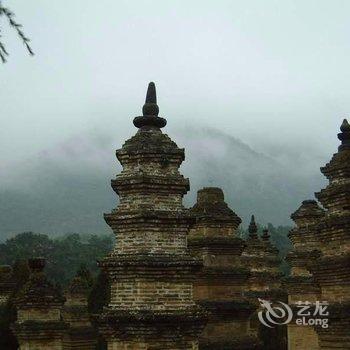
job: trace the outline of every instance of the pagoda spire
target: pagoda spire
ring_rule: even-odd
[[[159,112],[159,108],[157,104],[156,88],[154,82],[150,82],[147,90],[145,102],[142,109],[143,115],[138,117],[134,118],[133,122],[135,126],[139,128],[146,127],[153,127],[160,128],[164,127],[167,123],[166,119],[158,117]]]
[[[341,151],[345,149],[350,149],[350,125],[347,120],[348,119],[344,119],[340,128],[341,133],[338,134],[338,139],[341,140],[342,143],[341,144],[338,148],[339,151]]]
[[[252,214],[251,219],[248,229],[249,233],[249,237],[252,238],[258,239],[256,238],[258,238],[257,231],[258,231],[257,226],[255,222],[255,216],[253,215]]]

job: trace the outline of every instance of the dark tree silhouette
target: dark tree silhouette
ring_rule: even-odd
[[[22,29],[22,25],[16,22],[14,18],[15,14],[8,8],[3,6],[1,0],[0,1],[0,20],[4,18],[8,20],[9,25],[17,32],[17,34],[22,41],[30,55],[34,55],[34,53],[32,49],[29,44],[30,40],[23,32]],[[2,40],[1,31],[1,26],[0,28],[0,58],[3,63],[7,62],[6,61],[6,58],[9,54]]]

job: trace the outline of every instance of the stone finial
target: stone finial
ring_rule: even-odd
[[[350,125],[347,120],[348,119],[344,119],[342,124],[340,128],[341,133],[338,134],[338,139],[342,142],[338,149],[340,151],[347,149],[350,149]]]
[[[257,231],[257,229],[258,231],[257,226],[255,222],[255,218],[253,214],[251,217],[251,219],[248,229],[249,233],[249,237],[254,238],[258,238]]]
[[[144,116],[158,116],[159,112],[159,108],[157,104],[156,88],[154,82],[150,82],[148,86],[145,103],[142,110]]]
[[[269,241],[270,236],[268,228],[264,228],[263,230],[262,239],[265,241]]]
[[[133,122],[136,127],[141,128],[146,126],[150,127],[154,127],[161,128],[165,126],[167,122],[164,118],[158,117],[159,112],[159,108],[157,104],[156,89],[154,82],[150,82],[148,86],[145,103],[142,109],[143,115],[135,118]]]

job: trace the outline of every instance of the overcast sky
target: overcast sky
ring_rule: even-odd
[[[171,134],[172,129],[201,125],[222,130],[267,155],[299,157],[304,154],[312,154],[318,167],[334,153],[338,144],[336,137],[341,121],[350,112],[350,59],[350,0],[276,0],[156,1],[108,0],[90,1],[4,0],[3,4],[11,8],[32,42],[35,57],[28,56],[23,46],[1,17],[0,22],[4,41],[10,53],[8,63],[0,66],[0,167],[10,176],[18,171],[18,166],[35,155],[81,135],[108,132],[114,134],[116,148],[136,131],[131,123],[133,117],[141,113],[147,84],[151,80],[156,81],[160,114],[168,119],[167,133]]]

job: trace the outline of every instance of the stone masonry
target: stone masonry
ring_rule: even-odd
[[[272,302],[286,301],[286,294],[281,288],[281,280],[282,274],[279,269],[279,265],[281,260],[278,254],[278,249],[272,245],[269,234],[267,229],[264,230],[262,237],[259,237],[254,215],[252,215],[248,230],[249,234],[241,258],[242,264],[250,269],[250,275],[246,287],[246,292],[243,294],[248,297],[251,302],[255,304],[257,312],[251,318],[251,330],[263,343],[264,348],[271,350],[284,350],[286,343],[285,327],[281,326],[277,328],[268,329],[262,325],[258,319],[258,312],[262,310],[258,298]]]
[[[77,275],[70,284],[65,294],[66,300],[63,310],[63,319],[69,326],[64,337],[64,350],[94,350],[97,342],[97,333],[91,324],[88,309],[88,301],[89,287],[86,280],[81,277],[82,276]]]
[[[289,232],[289,237],[293,244],[293,250],[287,255],[286,259],[291,267],[291,275],[285,279],[284,284],[288,293],[288,303],[294,311],[297,311],[296,303],[307,301],[313,303],[320,299],[321,291],[312,274],[307,267],[311,261],[316,259],[320,255],[318,239],[318,233],[317,226],[325,215],[325,211],[319,206],[315,200],[306,200],[302,202],[302,205],[290,216],[297,226]],[[288,350],[318,350],[319,348],[317,333],[312,326],[298,325],[292,322],[288,326]]]
[[[17,337],[21,350],[63,350],[63,339],[67,326],[62,320],[62,315],[61,315],[63,304],[65,300],[58,290],[48,281],[43,271],[45,264],[45,260],[40,258],[37,258],[27,261],[31,272],[29,280],[16,298],[17,314],[17,320],[14,326],[14,331]]]
[[[249,234],[246,242],[246,246],[243,251],[241,259],[245,266],[250,267],[251,273],[248,282],[248,289],[250,293],[246,293],[254,298],[263,297],[271,298],[275,295],[279,296],[281,284],[281,273],[279,270],[279,265],[281,260],[278,256],[278,249],[272,245],[269,239],[269,235],[267,231],[264,232],[264,236],[260,238],[257,232],[258,231],[254,216],[252,215],[248,230]]]
[[[108,350],[173,350],[198,350],[198,337],[204,326],[206,318],[205,312],[195,304],[193,297],[193,281],[197,272],[202,268],[202,261],[188,254],[187,245],[187,236],[190,219],[182,203],[182,197],[189,189],[189,181],[180,174],[178,169],[184,158],[184,149],[179,148],[168,136],[162,133],[161,128],[166,125],[166,120],[158,116],[159,109],[157,104],[154,84],[150,82],[142,116],[134,118],[134,125],[140,130],[115,153],[123,168],[122,172],[112,182],[112,187],[119,196],[119,206],[104,218],[117,237],[117,241],[114,251],[100,262],[100,267],[109,274],[111,285],[110,302],[99,318],[99,330],[108,343]]]
[[[310,262],[311,271],[315,277],[316,282],[320,285],[322,301],[327,301],[329,305],[328,310],[329,328],[318,327],[320,349],[334,349],[341,350],[350,349],[350,126],[346,118],[342,123],[338,137],[341,142],[338,151],[326,165],[320,171],[326,176],[329,181],[328,187],[315,194],[317,198],[326,210],[325,216],[318,225],[318,241],[322,256]]]
[[[195,220],[190,230],[188,244],[192,253],[204,259],[204,268],[197,277],[194,286],[194,296],[196,301],[206,308],[210,314],[209,322],[200,338],[200,350],[223,349],[256,349],[258,342],[255,336],[250,334],[249,319],[251,315],[255,310],[255,306],[243,297],[244,288],[249,277],[249,269],[242,267],[239,258],[245,245],[244,241],[235,234],[241,220],[228,206],[224,200],[224,194],[220,188],[209,187],[198,191],[196,204],[189,211]]]

